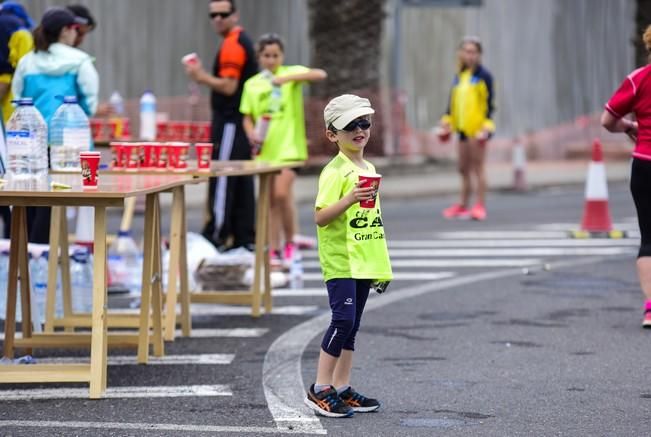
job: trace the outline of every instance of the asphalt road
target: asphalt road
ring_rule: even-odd
[[[396,278],[387,294],[371,296],[358,338],[353,384],[359,391],[381,399],[384,407],[378,412],[343,420],[318,419],[302,405],[303,388],[313,382],[320,341],[328,319],[327,302],[314,251],[304,251],[306,279],[303,290],[279,290],[274,297],[275,312],[255,320],[228,307],[196,306],[193,328],[200,338],[180,338],[166,345],[166,355],[178,359],[177,364],[113,365],[109,367],[110,398],[97,401],[85,400],[83,385],[0,385],[0,435],[116,435],[280,435],[431,436],[649,436],[651,388],[647,382],[649,333],[641,330],[641,298],[634,268],[637,239],[632,202],[625,185],[611,186],[611,211],[618,228],[631,232],[628,239],[575,240],[566,232],[577,227],[583,210],[583,188],[547,189],[523,195],[496,192],[490,196],[487,222],[444,221],[439,212],[453,199],[445,198],[384,202],[383,212]],[[300,210],[302,233],[314,234],[308,205]],[[202,213],[190,210],[189,229],[199,229]],[[69,351],[40,351],[41,357],[74,355]],[[134,350],[112,351],[111,356],[134,356]]]

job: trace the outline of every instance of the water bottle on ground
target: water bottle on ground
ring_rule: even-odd
[[[299,250],[295,250],[292,259],[289,272],[290,288],[295,289],[302,289],[304,284],[303,283],[303,277],[304,273],[301,254]]]
[[[143,258],[140,250],[131,235],[130,231],[119,231],[117,238],[109,249],[109,266],[112,283],[113,285],[122,287],[135,295],[139,295],[141,291]]]
[[[153,141],[156,139],[156,98],[151,90],[147,90],[142,96],[140,100],[140,140]]]
[[[34,106],[32,98],[23,98],[18,101],[18,106],[7,123],[6,130],[7,164],[7,176],[11,181],[20,182],[28,182],[35,177],[46,175],[48,171],[47,152],[47,139],[48,131],[46,123],[40,113]]]
[[[48,274],[48,259],[44,256],[32,256],[30,253],[30,261],[29,266],[31,283],[32,287],[31,306],[32,325],[35,332],[42,332],[45,321]]]
[[[87,313],[91,311],[92,307],[93,283],[91,259],[88,249],[80,250],[74,252],[71,258],[71,274],[72,296],[72,302],[73,312],[78,313]]]
[[[53,170],[81,171],[80,164],[79,153],[83,151],[87,151],[91,149],[91,132],[89,120],[83,109],[79,105],[75,96],[65,96],[62,104],[54,114],[50,122],[49,134],[51,166]]]

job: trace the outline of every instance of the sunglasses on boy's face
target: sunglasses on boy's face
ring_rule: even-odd
[[[371,126],[371,122],[367,119],[363,118],[359,118],[354,120],[349,123],[342,129],[343,131],[352,132],[359,128],[362,130],[368,130]]]
[[[229,11],[231,12],[211,12],[209,15],[211,19],[215,19],[216,17],[220,17],[221,19],[225,19],[229,17],[233,14],[233,11]]]

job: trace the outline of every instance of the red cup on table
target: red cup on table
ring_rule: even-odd
[[[153,156],[152,163],[155,169],[159,171],[163,171],[167,170],[169,159],[169,149],[166,143],[154,143],[153,152]]]
[[[189,139],[190,129],[190,122],[182,121],[174,121],[169,123],[168,138],[170,140],[177,142],[185,141]]]
[[[154,150],[156,143],[150,142],[144,142],[141,146],[142,154],[142,158],[141,167],[143,168],[150,169],[157,166],[157,163],[154,162],[155,155]]]
[[[141,158],[141,143],[124,143],[124,156],[123,160],[124,164],[124,168],[128,171],[137,171],[140,166]]]
[[[211,166],[211,160],[212,156],[213,144],[211,143],[196,143],[195,145],[197,161],[197,169],[200,171],[209,171]]]
[[[371,199],[365,200],[360,201],[360,208],[371,209],[375,208],[377,196],[382,176],[379,174],[360,174],[359,177],[360,184],[360,188],[373,187],[374,189],[374,194]]]
[[[169,138],[169,123],[166,121],[161,121],[157,122],[157,130],[156,132],[158,141],[166,141],[171,138]]]
[[[98,170],[100,161],[101,153],[93,151],[88,151],[79,153],[81,167],[82,183],[84,189],[97,189],[98,185]]]
[[[189,143],[183,142],[167,142],[168,155],[169,159],[168,166],[171,170],[181,172],[187,170],[188,166]]]
[[[202,142],[207,142],[211,141],[212,126],[211,122],[200,122],[199,124],[198,122],[199,128],[199,136],[196,140]]]
[[[101,119],[95,118],[91,118],[90,121],[90,125],[92,137],[94,141],[96,141],[102,139],[104,121]]]
[[[112,169],[116,170],[120,170],[125,168],[124,158],[125,154],[124,148],[125,144],[121,142],[111,142],[110,147],[112,155],[111,163],[110,165]]]

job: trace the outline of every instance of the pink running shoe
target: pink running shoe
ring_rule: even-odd
[[[291,242],[287,242],[285,245],[283,253],[283,267],[288,268],[290,267],[296,253],[297,248],[295,243]]]
[[[452,219],[457,218],[466,219],[470,217],[470,212],[463,206],[459,204],[455,204],[443,210],[443,217],[447,219]]]
[[[646,329],[651,329],[651,310],[647,309],[645,312],[642,324],[642,327]]]
[[[487,214],[484,205],[480,204],[476,204],[472,209],[470,213],[470,215],[473,220],[482,221],[486,219]]]

